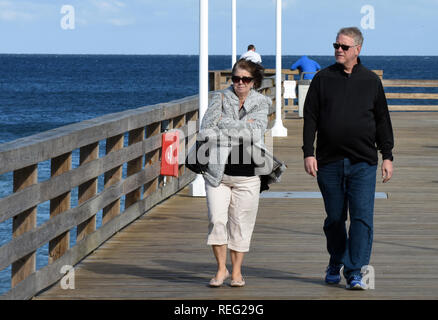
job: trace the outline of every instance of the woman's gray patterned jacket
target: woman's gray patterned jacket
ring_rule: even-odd
[[[226,162],[233,146],[243,143],[250,143],[253,149],[251,153],[252,159],[257,165],[254,173],[262,177],[263,190],[268,189],[267,184],[281,181],[280,177],[286,167],[283,163],[277,160],[266,146],[264,142],[264,136],[268,122],[268,112],[272,103],[269,98],[252,89],[249,93],[244,104],[245,114],[240,120],[238,112],[240,106],[238,97],[234,92],[233,88],[231,87],[214,95],[211,100],[208,108],[203,118],[197,141],[209,141],[208,145],[209,153],[208,158],[209,160],[208,169],[203,175],[208,182],[215,187],[219,185],[223,177]]]

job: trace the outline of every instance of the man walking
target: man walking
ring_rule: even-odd
[[[324,228],[330,260],[326,272],[325,283],[336,284],[341,280],[340,271],[343,266],[343,274],[347,282],[346,289],[365,289],[366,285],[362,281],[361,268],[369,264],[373,237],[373,217],[377,162],[378,164],[377,149],[382,153],[382,178],[384,183],[391,179],[393,171],[392,159],[393,137],[392,125],[382,84],[378,76],[361,64],[359,56],[364,38],[359,28],[341,28],[334,44],[336,63],[318,72],[312,80],[306,99],[304,109],[303,147],[305,169],[308,174],[316,176],[324,201],[327,216],[324,222]],[[350,215],[350,227],[347,237],[346,224],[348,211]],[[314,155],[314,141],[317,132],[316,157]]]

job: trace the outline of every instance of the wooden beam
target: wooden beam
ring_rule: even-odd
[[[58,259],[69,249],[70,243],[70,234],[67,230],[66,232],[57,237],[49,242],[49,264]],[[50,217],[51,219],[60,214],[61,214],[70,209],[71,203],[71,192],[69,191],[51,200],[50,201]],[[71,170],[72,153],[70,152],[55,158],[51,159],[51,176],[57,176],[63,173]]]
[[[122,179],[122,166],[115,167],[117,168],[112,169],[105,173],[104,178],[104,187],[105,189],[118,182]],[[102,224],[106,223],[112,219],[120,213],[120,197],[108,206],[103,209]],[[106,154],[119,150],[123,148],[124,139],[124,135],[123,134],[108,138],[106,142]]]
[[[97,192],[98,181],[97,177],[96,177],[84,183],[79,186],[78,191],[78,206],[94,196]],[[80,164],[81,166],[94,160],[98,159],[99,155],[99,142],[93,143],[80,149]],[[76,242],[81,240],[96,230],[96,217],[95,215],[86,221],[78,225],[77,230],[77,237]]]
[[[196,177],[192,172],[187,172],[183,177],[167,185],[162,189],[156,191],[146,198],[139,201],[126,210],[123,215],[117,215],[114,219],[103,225],[91,235],[79,242],[63,256],[52,264],[48,265],[34,273],[4,295],[0,298],[13,300],[24,299],[29,299],[39,292],[50,286],[57,281],[63,276],[59,271],[63,265],[75,265],[86,256],[92,252],[119,230],[123,228],[142,215],[154,206],[180,190],[188,184]]]
[[[142,164],[143,157],[139,157],[129,161],[127,165],[127,175],[128,177],[132,175],[141,171],[143,163]],[[129,132],[129,145],[131,145],[143,141],[145,136],[145,129],[144,127],[136,129]],[[137,189],[126,195],[125,204],[125,210],[133,204],[141,199],[141,188],[137,188]]]
[[[438,105],[389,105],[388,107],[389,111],[438,111]]]
[[[154,105],[107,115],[78,123],[65,126],[31,136],[0,144],[0,174],[13,171],[28,166],[51,159],[71,151],[93,143],[102,140],[163,120],[163,115],[170,117],[175,117],[184,113],[191,107],[194,112],[198,107],[197,101],[197,96],[192,96],[166,103]],[[180,107],[183,102],[186,106],[183,112]]]
[[[96,178],[108,171],[146,153],[154,151],[161,147],[161,136],[152,136],[144,141],[110,153],[101,158],[84,163],[77,168],[57,176],[52,177],[48,180],[30,186],[20,191],[18,191],[4,198],[0,199],[0,223],[8,219],[13,217],[23,211],[60,195],[90,180],[90,178]]]
[[[407,80],[401,79],[403,80],[396,80],[386,79],[381,81],[384,87],[438,87],[438,80]]]
[[[16,237],[1,247],[0,248],[0,270],[7,266],[12,262],[21,258],[31,253],[52,239],[56,238],[63,234],[67,231],[95,216],[96,212],[112,203],[114,198],[118,198],[140,187],[146,181],[150,181],[159,176],[160,172],[159,163],[155,164],[113,185],[74,208],[70,209],[62,214],[53,217],[47,222],[28,231],[21,235]]]
[[[22,281],[35,271],[36,267],[36,260],[35,251],[30,253],[26,256],[12,263],[11,280],[11,286],[15,287],[18,283]],[[21,213],[13,218],[13,238],[16,238],[36,227],[37,210],[36,206]],[[14,171],[13,177],[13,191],[16,192],[37,183],[37,165],[33,165]]]
[[[155,136],[160,137],[160,146],[161,144],[161,122],[157,122],[149,125],[146,128],[146,137],[149,138]],[[158,177],[155,179],[145,184],[143,188],[143,199],[151,194],[157,190],[158,186]],[[145,167],[150,166],[154,164],[159,161],[160,149],[156,150],[145,154]]]
[[[389,99],[438,99],[438,94],[434,93],[386,93],[386,98]]]
[[[184,113],[184,115],[174,118],[174,122],[173,120],[175,130],[176,129],[180,129],[184,127],[186,123],[186,116]],[[185,152],[185,147],[187,144],[187,139],[185,134],[180,141],[179,148],[180,152]],[[179,164],[178,169],[178,176],[180,176],[184,174],[185,166],[184,164]]]

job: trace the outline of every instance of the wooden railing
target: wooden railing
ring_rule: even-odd
[[[232,74],[231,70],[213,70],[209,72],[209,83],[211,91],[217,90],[221,90],[231,85],[231,78]],[[299,70],[282,69],[282,79],[285,80],[285,79],[292,80],[294,79],[294,76],[299,75]],[[277,70],[273,69],[265,69],[265,77],[269,78],[275,76]],[[373,70],[382,80],[383,77],[383,70]]]
[[[387,99],[414,100],[428,100],[432,101],[438,99],[438,93],[410,92],[397,93],[395,92],[389,92],[391,89],[396,87],[401,88],[411,88],[411,92],[413,88],[422,88],[424,92],[424,88],[438,88],[438,80],[386,80],[386,79],[382,81],[385,90]],[[389,109],[392,111],[427,111],[438,110],[438,103],[425,105],[427,104],[419,105],[413,104],[393,105],[389,104]]]
[[[116,113],[55,129],[0,145],[0,174],[11,173],[12,194],[0,199],[0,224],[12,218],[12,239],[0,247],[0,271],[11,265],[11,290],[0,298],[5,299],[27,299],[61,279],[63,266],[73,266],[97,248],[114,234],[146,212],[153,206],[174,194],[193,180],[195,175],[183,165],[179,165],[179,177],[160,177],[162,131],[178,128],[185,133],[182,142],[185,152],[195,141],[198,125],[198,97],[194,96],[170,102]],[[36,251],[49,243],[48,264],[36,271]],[[50,202],[50,219],[37,227],[37,207],[48,201]],[[38,165],[50,160],[50,177],[44,181],[39,181]],[[265,79],[260,91],[272,98],[274,79]],[[75,246],[69,246],[70,231],[77,226]],[[72,192],[77,187],[77,206],[71,208]],[[79,153],[79,164],[72,169],[72,155]],[[194,133],[187,132],[191,121],[196,122]],[[96,226],[96,214],[102,212],[101,225]],[[99,176],[104,183],[102,190],[98,192]],[[276,115],[274,106],[270,111],[270,120]],[[99,157],[101,146],[105,147],[104,155]],[[126,177],[122,174],[126,167]]]
[[[383,79],[383,70],[371,70],[379,76],[385,89],[387,99],[408,100],[427,100],[432,101],[438,99],[438,93],[414,92],[413,88],[438,88],[438,80],[397,80]],[[210,90],[221,90],[231,85],[231,70],[217,70],[213,71],[210,71]],[[418,105],[410,103],[406,103],[401,105],[389,105],[389,109],[392,111],[425,111],[438,110],[438,104],[424,104]],[[282,69],[282,79],[292,79],[300,73],[296,70],[292,71],[288,69]],[[298,105],[291,99],[289,99],[285,110],[290,111],[295,111],[298,109]],[[399,87],[408,88],[408,92],[391,92],[391,88],[395,87]],[[268,77],[275,75],[275,69],[266,69],[264,74]]]
[[[214,70],[209,72],[209,81],[210,91],[222,90],[230,86],[232,82],[231,81],[232,74],[231,70]],[[292,71],[288,69],[282,69],[283,80],[288,75],[292,80],[294,75],[298,75],[299,74],[298,70]],[[264,74],[266,78],[274,78],[276,71],[275,69],[265,69]]]

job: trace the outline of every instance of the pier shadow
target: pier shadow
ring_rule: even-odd
[[[293,272],[289,272],[268,268],[254,267],[250,265],[244,265],[242,268],[242,272],[244,275],[244,277],[251,277],[268,279],[275,280],[298,281],[309,283],[323,283],[318,279],[313,279],[300,277],[299,274]],[[159,260],[154,260],[154,262],[158,263],[170,269],[185,270],[189,268],[203,274],[207,273],[212,276],[216,273],[216,264],[197,262],[193,262],[170,260],[161,259]],[[227,267],[231,268],[231,264]]]
[[[204,286],[208,286],[209,281],[216,271],[216,264],[208,263],[195,262],[160,259],[151,261],[160,265],[165,268],[142,267],[134,265],[124,264],[118,264],[99,262],[95,262],[83,264],[80,268],[98,274],[115,275],[119,274],[140,277],[145,279],[166,281],[172,283],[189,283]],[[294,272],[287,272],[273,269],[248,266],[243,266],[243,271],[244,277],[252,277],[262,279],[277,280],[295,282],[297,281],[317,285],[326,286],[321,275],[321,279],[309,278],[305,278]]]
[[[262,224],[254,226],[258,232],[274,231],[272,232],[283,232],[284,234],[295,235],[305,235],[318,236],[320,237],[325,235],[321,232],[320,233],[314,232],[309,232],[297,230],[290,228],[278,227],[266,225],[260,225]],[[322,226],[321,229],[322,231]]]
[[[255,226],[259,232],[264,232],[268,231],[277,232],[283,232],[292,235],[306,235],[322,237],[325,246],[325,237],[323,233],[309,232],[302,231],[289,228],[276,227],[264,225]],[[419,250],[424,250],[434,252],[438,252],[438,248],[414,245],[410,245],[396,242],[386,241],[379,240],[375,238],[373,241],[374,244],[384,244],[406,249]],[[400,241],[403,241],[403,238],[401,236]],[[433,182],[438,183],[438,180]],[[347,229],[348,231],[348,226]]]
[[[84,264],[81,268],[97,274],[112,275],[126,275],[144,278],[154,280],[152,279],[178,283],[199,283],[206,278],[200,276],[201,271],[186,269],[188,270],[173,270],[160,268],[144,267],[126,264],[119,264],[99,262],[94,262],[92,263]]]

